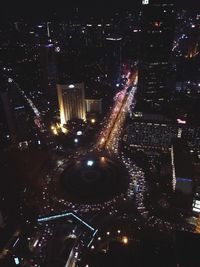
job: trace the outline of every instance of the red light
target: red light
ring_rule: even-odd
[[[158,21],[155,21],[154,24],[154,26],[159,27],[160,27],[162,23]]]

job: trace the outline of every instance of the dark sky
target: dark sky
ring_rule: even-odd
[[[51,13],[57,12],[62,15],[66,15],[70,14],[75,7],[79,7],[86,15],[93,14],[108,14],[114,10],[129,9],[134,9],[139,7],[142,0],[96,0],[91,1],[85,0],[61,0],[63,1],[57,0],[48,0],[50,1],[43,0],[37,1],[39,0],[26,0],[28,1],[20,0],[2,0],[1,3],[1,10],[0,19],[6,20],[11,19],[23,17],[26,18],[51,17]],[[196,9],[200,10],[200,0],[177,0],[178,7],[182,7],[192,9]]]

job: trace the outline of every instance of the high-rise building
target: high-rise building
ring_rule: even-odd
[[[60,113],[60,121],[62,125],[67,123],[67,121],[74,119],[80,119],[84,120],[86,119],[85,98],[85,94],[84,83],[77,83],[75,84],[67,84],[65,85],[61,84],[57,84],[58,101],[59,105]]]
[[[88,99],[84,100],[86,101],[86,112],[89,113],[96,113],[101,114],[102,112],[102,99]]]
[[[172,145],[171,152],[172,171],[173,179],[173,188],[175,191],[177,196],[176,203],[179,208],[182,208],[187,209],[192,207],[193,189],[193,178],[192,163],[191,158],[188,147],[186,141],[180,138],[175,138]]]
[[[119,77],[121,69],[121,55],[122,37],[118,35],[108,35],[106,38],[105,43],[106,41],[106,56],[105,60],[107,71],[108,79],[109,77],[111,81],[112,82],[110,83],[115,85]]]
[[[42,90],[44,93],[45,97],[50,100],[56,99],[56,89],[57,75],[55,63],[55,56],[54,52],[55,48],[53,44],[49,43],[51,44],[42,45],[39,47],[40,51],[40,64],[41,78],[41,82]]]
[[[165,100],[163,98],[168,94],[171,86],[169,83],[169,61],[171,53],[173,41],[174,27],[174,21],[175,13],[173,0],[169,1],[169,0],[160,1],[162,0],[142,0],[141,27],[141,36],[140,55],[139,78],[139,87],[138,94],[139,100],[143,100],[145,103],[149,103],[151,108]]]

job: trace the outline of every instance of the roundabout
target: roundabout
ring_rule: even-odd
[[[65,198],[76,203],[84,204],[97,203],[101,203],[109,200],[116,196],[126,192],[128,187],[129,182],[129,178],[128,171],[122,163],[116,159],[112,158],[107,155],[94,153],[94,154],[87,155],[78,159],[72,159],[61,174],[60,179],[60,183],[64,197]]]

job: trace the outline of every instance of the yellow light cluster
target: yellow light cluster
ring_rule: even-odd
[[[52,125],[51,128],[52,131],[54,135],[58,135],[58,132],[56,126]]]
[[[64,127],[61,125],[60,128],[61,126],[61,131],[65,134],[67,134],[68,130]]]
[[[56,123],[56,125],[52,125],[51,128],[52,131],[54,135],[58,135],[60,131],[61,132],[65,134],[67,134],[68,131],[62,124]]]
[[[197,220],[196,228],[195,232],[198,233],[200,233],[200,215]]]

